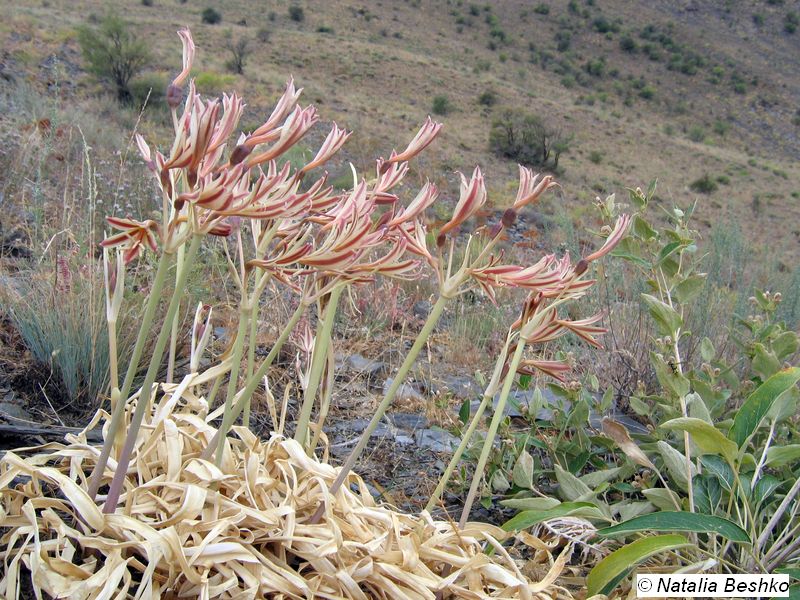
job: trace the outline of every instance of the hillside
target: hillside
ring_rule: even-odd
[[[103,88],[84,71],[74,28],[102,17],[108,5],[133,23],[156,57],[145,78],[160,74],[163,82],[176,71],[179,43],[173,32],[184,24],[192,28],[200,49],[196,66],[204,91],[212,94],[230,86],[242,92],[249,102],[244,125],[266,112],[290,73],[305,90],[305,99],[318,105],[323,118],[355,130],[344,155],[365,170],[373,158],[402,143],[431,110],[435,96],[445,96],[445,130],[421,175],[455,181],[454,171],[483,165],[495,204],[501,206],[516,171],[515,161],[496,158],[488,148],[491,120],[507,106],[537,115],[570,141],[560,163],[566,214],[577,222],[593,197],[660,180],[659,195],[683,207],[699,199],[699,223],[702,229],[733,218],[752,241],[768,240],[788,260],[797,254],[800,216],[800,116],[796,99],[800,96],[800,32],[790,33],[799,2],[669,1],[503,1],[485,4],[464,2],[301,2],[303,20],[290,19],[288,2],[226,2],[217,6],[223,21],[217,25],[202,24],[201,12],[213,3],[169,0],[114,2],[48,0],[5,4],[0,32],[4,78],[27,82],[48,94],[57,83],[63,106],[75,105],[91,115]],[[226,35],[252,40],[244,76],[227,75]],[[691,190],[689,184],[707,174],[717,189],[707,194]],[[164,131],[157,116],[146,116],[141,126],[151,135]],[[135,120],[134,114],[108,125],[121,130]],[[106,116],[114,107],[107,99],[99,114]]]

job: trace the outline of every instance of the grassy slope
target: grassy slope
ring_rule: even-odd
[[[175,29],[189,24],[199,47],[197,71],[225,72],[224,31],[253,37],[261,26],[272,32],[268,43],[254,41],[245,76],[233,80],[250,105],[244,125],[252,125],[266,112],[289,73],[306,89],[305,101],[317,103],[323,117],[355,130],[346,156],[365,169],[371,158],[402,144],[429,112],[434,95],[446,94],[455,108],[443,118],[447,129],[436,147],[418,167],[424,175],[449,181],[454,194],[455,170],[468,170],[476,162],[484,166],[496,206],[504,205],[516,175],[514,163],[497,160],[486,149],[492,110],[479,105],[476,98],[488,88],[499,94],[499,106],[520,107],[540,115],[575,137],[570,151],[562,160],[565,203],[575,218],[595,195],[615,192],[659,178],[661,195],[680,205],[690,205],[697,196],[687,184],[707,172],[713,177],[726,175],[731,182],[701,201],[700,222],[707,226],[732,214],[753,240],[775,242],[786,258],[797,255],[800,208],[792,193],[800,192],[800,126],[794,123],[800,91],[800,32],[790,35],[783,31],[783,17],[795,4],[671,1],[598,0],[592,7],[579,0],[579,15],[571,14],[566,2],[550,0],[550,13],[544,16],[531,10],[537,3],[509,0],[472,6],[467,2],[360,2],[351,0],[303,2],[306,19],[298,24],[287,18],[288,2],[225,2],[222,25],[201,25],[200,13],[209,3],[157,0],[151,8],[135,0],[114,2],[120,13],[135,23],[156,54],[153,70],[174,74],[180,58]],[[5,4],[0,33],[6,63],[40,81],[42,60],[55,53],[66,65],[81,65],[72,30],[91,14],[103,14],[105,2],[49,0]],[[694,77],[668,70],[665,63],[621,51],[618,38],[628,30],[640,45],[639,30],[651,23],[662,29],[673,23],[671,38],[708,60]],[[553,65],[563,59],[588,84],[565,88]],[[606,70],[619,69],[617,77],[582,76],[582,64],[605,56]],[[76,102],[98,90],[90,79],[76,69],[70,77],[77,86]],[[495,50],[489,50],[491,13],[508,39]],[[554,57],[546,70],[530,61],[529,43]],[[591,26],[601,16],[621,26],[609,39]],[[565,27],[573,31],[569,51],[557,52],[554,35]],[[656,92],[652,100],[641,99],[632,83],[641,77]],[[699,125],[706,133],[705,142],[691,142],[686,132]],[[731,83],[732,72],[746,82],[745,93],[734,93]],[[720,84],[707,82],[715,64],[724,69]],[[717,119],[730,127],[724,136],[712,132]],[[764,24],[756,26],[752,13],[763,14]],[[593,152],[601,154],[599,164],[588,159]],[[623,105],[624,94],[633,96],[630,106]],[[319,27],[330,27],[333,33],[318,33]],[[155,135],[157,127],[145,125]]]

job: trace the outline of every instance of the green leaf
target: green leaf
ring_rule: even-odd
[[[490,485],[491,489],[496,492],[501,494],[509,490],[511,486],[507,478],[501,469],[497,469],[494,473],[491,478]]]
[[[624,238],[610,254],[615,257],[631,262],[647,270],[650,270],[651,266],[649,262],[642,257],[642,254],[637,241],[630,237]]]
[[[556,478],[559,485],[560,494],[567,500],[574,501],[583,498],[589,497],[593,495],[593,490],[571,473],[565,470],[556,464],[554,467]]]
[[[731,541],[750,544],[751,540],[746,532],[740,527],[731,521],[720,517],[680,511],[663,511],[641,516],[614,526],[598,530],[597,534],[604,537],[613,537],[625,534],[653,531],[677,531],[701,533],[713,532]]]
[[[528,452],[523,450],[518,457],[512,470],[512,482],[518,487],[526,489],[531,489],[533,485],[533,478],[534,462],[533,458]]]
[[[762,344],[756,343],[754,346],[754,353],[752,361],[752,369],[765,380],[780,370],[781,364],[773,352],[769,350]]]
[[[620,472],[623,471],[624,467],[615,467],[615,468],[593,471],[579,478],[584,483],[592,489],[596,488],[601,484],[609,481],[614,478],[619,476]]]
[[[662,429],[684,431],[689,433],[692,440],[700,450],[702,454],[720,454],[732,465],[738,452],[737,445],[727,438],[714,426],[701,419],[689,417],[682,417],[668,421],[661,425]]]
[[[547,497],[531,497],[529,498],[513,498],[500,501],[500,504],[506,507],[521,511],[540,511],[552,509],[562,503],[558,499]]]
[[[642,297],[647,306],[650,313],[655,322],[660,335],[666,336],[668,335],[674,337],[682,325],[682,320],[679,314],[671,307],[667,304],[648,294],[641,294]]]
[[[687,395],[689,391],[690,387],[689,381],[655,353],[655,352],[651,352],[651,360],[656,371],[657,378],[661,386],[667,391],[671,392],[674,396],[679,398]]]
[[[666,488],[650,488],[652,489],[643,490],[642,493],[645,497],[659,509],[663,511],[675,510],[676,506],[680,506],[680,499],[677,494]]]
[[[669,473],[672,478],[679,487],[685,491],[688,491],[687,463],[685,455],[674,448],[666,442],[664,440],[657,442],[657,447],[663,459]],[[689,467],[691,478],[696,474],[696,469],[693,464],[689,462]]]
[[[635,518],[644,514],[652,513],[656,508],[652,502],[620,502],[613,505],[614,510],[619,513],[620,520],[625,521]]]
[[[728,491],[732,491],[735,481],[735,476],[732,467],[724,460],[718,456],[714,455],[705,455],[700,458],[701,463],[707,472],[714,475],[719,481],[723,488]]]
[[[707,362],[711,362],[716,356],[716,352],[712,342],[708,337],[704,337],[701,342],[700,347],[701,356],[703,360]]]
[[[750,438],[756,430],[776,399],[800,380],[800,368],[796,367],[780,371],[771,377],[756,389],[748,398],[736,414],[733,425],[728,435],[741,449]]]
[[[690,417],[694,417],[702,420],[709,424],[713,424],[710,412],[700,394],[694,392],[687,395],[685,399]]]
[[[658,234],[647,221],[637,214],[633,219],[632,228],[632,232],[638,237],[646,241],[659,237]]]
[[[471,405],[470,398],[465,399],[460,408],[458,417],[460,422],[465,425],[467,424],[470,418]]]
[[[767,452],[766,465],[775,468],[779,468],[791,464],[793,464],[800,460],[800,445],[796,444],[769,448]]]
[[[501,526],[506,531],[518,531],[527,529],[543,521],[559,517],[574,515],[597,519],[604,519],[602,512],[593,504],[586,502],[565,502],[546,510],[528,510],[521,512]]]
[[[613,552],[596,564],[587,577],[587,598],[599,594],[609,595],[620,581],[634,568],[643,561],[657,554],[691,545],[683,535],[673,534],[647,537],[635,541]]]
[[[782,485],[782,481],[769,474],[761,476],[754,487],[752,493],[756,505],[757,505],[769,499],[776,490]]]
[[[785,360],[796,352],[797,352],[800,342],[796,333],[792,331],[786,331],[775,338],[771,343],[772,349],[778,359]]]
[[[708,515],[713,515],[716,511],[721,499],[722,492],[719,480],[714,475],[697,475],[693,480],[693,497],[696,509],[700,513],[704,513]]]
[[[800,399],[800,390],[794,387],[789,389],[777,398],[770,409],[767,414],[767,418],[771,423],[772,421],[779,422],[791,418],[797,414],[797,406]]]
[[[696,274],[686,278],[674,288],[673,293],[678,302],[682,303],[686,303],[697,297],[703,290],[706,281],[705,274]]]
[[[675,241],[665,245],[659,253],[656,264],[660,264],[682,246],[684,245],[683,242]]]

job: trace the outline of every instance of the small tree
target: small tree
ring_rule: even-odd
[[[231,58],[227,63],[228,68],[232,71],[238,74],[243,74],[246,60],[252,51],[249,46],[250,40],[246,36],[235,40],[229,30],[226,36],[226,49],[231,53]]]
[[[78,29],[78,39],[83,55],[89,66],[89,71],[101,79],[114,84],[118,101],[128,104],[132,101],[130,82],[142,69],[150,59],[150,54],[145,43],[137,39],[132,32],[130,24],[116,16],[111,15],[103,19],[97,28],[83,26]]]
[[[527,114],[518,111],[506,110],[493,121],[490,133],[490,148],[498,155],[515,160],[525,165],[557,168],[561,154],[567,151],[572,137],[566,135],[559,129],[546,124],[539,116]]]
[[[202,22],[208,24],[216,24],[220,23],[222,19],[222,15],[218,11],[211,7],[207,7],[209,8],[204,9],[201,15]]]
[[[288,13],[291,20],[296,22],[300,22],[304,21],[305,17],[304,10],[301,6],[293,5],[288,8]]]

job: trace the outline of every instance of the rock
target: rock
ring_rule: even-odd
[[[223,342],[227,340],[228,334],[228,328],[219,326],[214,328],[213,333],[215,338]]]
[[[395,400],[401,401],[406,400],[414,400],[423,401],[424,398],[411,384],[403,383],[399,387],[395,396]],[[387,393],[393,382],[393,378],[387,378],[384,383],[383,388],[384,395]]]
[[[395,444],[402,446],[406,446],[413,445],[415,442],[414,438],[403,434],[399,434],[395,436]]]
[[[4,401],[0,403],[0,415],[22,420],[31,421],[31,415],[19,405],[13,402],[8,402]]]
[[[591,410],[589,417],[589,422],[592,427],[598,430],[602,430],[602,419],[605,415],[626,427],[631,434],[648,434],[649,432],[648,428],[641,423],[625,415],[619,414],[601,415]]]
[[[415,317],[423,320],[427,318],[430,313],[432,309],[432,304],[428,301],[424,300],[420,300],[415,303],[412,308],[412,311]]]
[[[472,377],[454,376],[448,376],[443,379],[439,392],[450,392],[454,397],[462,400],[469,398],[471,399],[482,396],[483,391],[478,383]]]
[[[365,375],[369,380],[385,374],[388,370],[388,366],[384,363],[380,361],[368,359],[360,354],[355,354],[347,357],[347,364],[349,368],[359,373]]]
[[[427,428],[428,426],[428,419],[423,415],[411,413],[392,413],[386,415],[386,416],[393,426],[399,429],[410,431],[414,431]]]
[[[435,452],[450,452],[460,443],[458,438],[443,430],[439,429],[423,429],[415,432],[414,439],[419,447],[429,449]]]
[[[341,421],[333,425],[330,429],[330,434],[341,434],[345,436],[349,436],[349,434],[359,435],[365,431],[369,423],[369,419],[361,418],[356,419]],[[391,439],[393,436],[388,425],[383,423],[379,423],[372,433],[370,437],[374,438]]]

